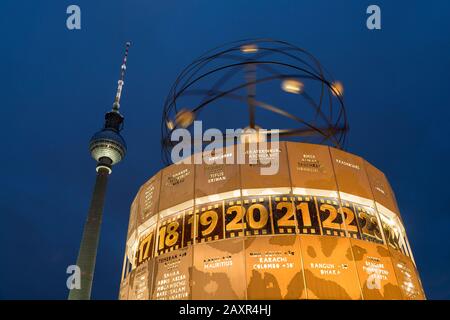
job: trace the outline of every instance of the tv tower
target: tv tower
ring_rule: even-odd
[[[98,245],[105,197],[108,177],[112,173],[111,167],[121,161],[124,157],[126,153],[126,143],[120,133],[123,127],[124,117],[119,113],[120,102],[127,62],[128,50],[131,43],[127,41],[116,94],[112,109],[105,114],[105,121],[103,129],[94,134],[91,139],[89,145],[91,156],[97,161],[96,170],[96,180],[88,214],[85,224],[76,264],[80,268],[81,274],[81,289],[70,289],[68,300],[88,300],[90,299]]]

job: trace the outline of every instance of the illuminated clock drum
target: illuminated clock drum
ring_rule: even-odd
[[[155,299],[159,300],[188,299],[426,299],[405,230],[392,189],[383,173],[361,157],[328,146],[293,142],[281,142],[276,145],[269,144],[257,152],[277,165],[277,173],[273,175],[261,175],[262,163],[228,164],[226,157],[235,157],[238,147],[220,153],[224,163],[192,163],[174,164],[164,168],[142,185],[131,206],[119,299]],[[252,158],[252,153],[246,152],[246,159]]]

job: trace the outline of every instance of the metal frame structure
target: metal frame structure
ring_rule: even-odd
[[[247,39],[226,44],[215,48],[207,52],[195,60],[182,71],[172,86],[165,101],[162,118],[161,130],[162,140],[162,159],[166,164],[170,164],[170,151],[174,144],[170,139],[172,131],[178,128],[190,128],[192,120],[183,125],[176,120],[181,113],[188,113],[189,120],[198,119],[200,113],[203,109],[212,107],[214,103],[222,99],[229,99],[248,106],[249,122],[249,128],[257,128],[255,116],[255,108],[261,108],[295,121],[297,125],[295,127],[280,129],[279,134],[280,138],[294,139],[299,138],[304,142],[309,137],[319,137],[321,142],[342,149],[346,141],[346,134],[349,128],[341,89],[313,55],[301,48],[286,42],[272,39]],[[310,119],[304,119],[296,105],[289,108],[282,108],[257,98],[256,90],[259,85],[279,83],[290,80],[300,85],[298,94],[306,104],[313,108],[314,116]],[[197,97],[199,101],[192,105],[187,106],[181,101],[187,97]],[[236,80],[237,75],[242,79],[240,84],[230,86],[230,79]],[[314,86],[319,85],[318,96],[308,89]],[[208,87],[204,89],[205,81]]]

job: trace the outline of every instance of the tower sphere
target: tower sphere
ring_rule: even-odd
[[[101,158],[107,158],[111,160],[111,166],[121,161],[125,157],[126,151],[126,145],[125,141],[121,135],[116,130],[112,129],[105,128],[98,132],[93,135],[90,141],[89,148],[92,156],[97,162],[101,162]]]

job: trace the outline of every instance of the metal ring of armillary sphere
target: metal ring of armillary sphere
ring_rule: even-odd
[[[208,51],[190,64],[180,74],[171,88],[164,105],[162,120],[162,157],[165,164],[170,164],[170,151],[175,143],[171,141],[171,133],[178,128],[192,129],[194,120],[208,119],[208,124],[216,120],[218,128],[225,132],[220,126],[226,125],[226,118],[243,119],[247,122],[243,127],[255,129],[279,129],[279,139],[326,144],[342,149],[345,143],[348,126],[343,97],[343,86],[339,81],[335,81],[312,54],[301,48],[283,41],[268,39],[249,39],[229,43]],[[229,115],[225,117],[217,114],[217,108]],[[213,117],[204,115],[206,111],[214,111]]]

